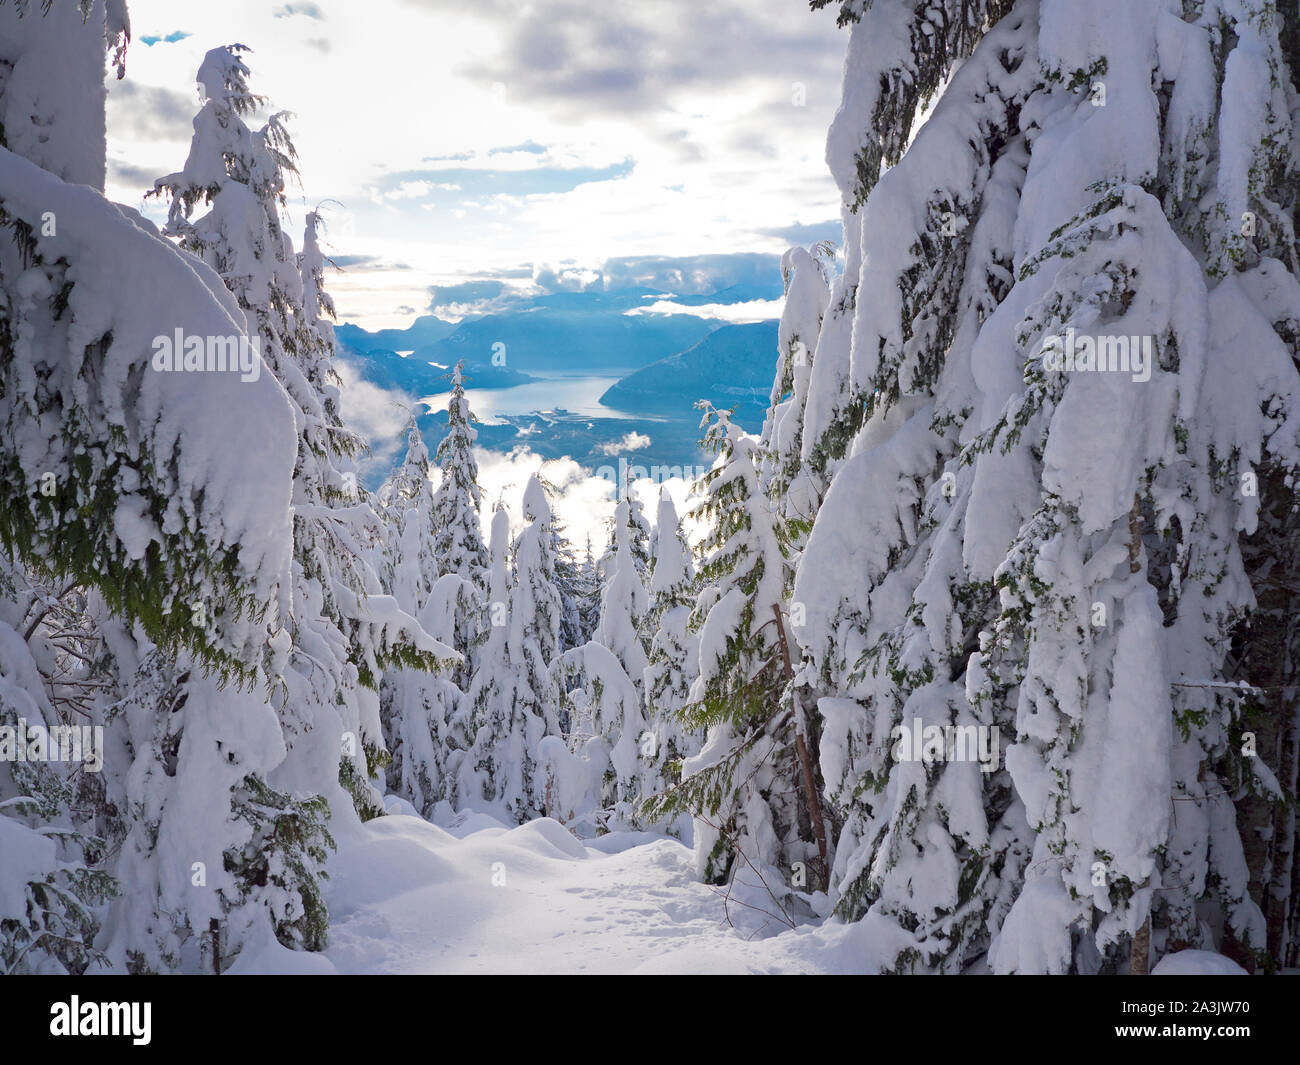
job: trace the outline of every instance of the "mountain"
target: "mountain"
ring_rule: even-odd
[[[570,305],[541,302],[522,310],[511,310],[461,322],[454,333],[419,351],[422,357],[451,366],[463,358],[468,365],[490,364],[497,353],[511,368],[526,371],[577,373],[584,371],[609,374],[635,370],[691,346],[718,327],[716,321],[693,315],[628,315],[626,300],[609,301],[588,296],[585,302]]]
[[[737,420],[743,424],[760,423],[768,404],[777,351],[778,324],[774,321],[723,326],[686,350],[657,361],[621,379],[601,396],[600,403],[621,411],[651,415],[691,412],[696,399],[706,399],[720,407],[735,407]]]
[[[410,351],[433,344],[454,332],[458,326],[428,314],[418,318],[406,329],[387,329],[371,332],[351,323],[342,323],[335,328],[335,336],[338,342],[353,352],[364,354],[377,350]]]
[[[527,372],[579,374],[584,371],[606,374],[629,373],[692,347],[719,328],[718,320],[691,314],[658,314],[632,313],[664,300],[683,306],[726,305],[781,298],[780,280],[772,284],[741,283],[707,294],[683,295],[642,287],[623,288],[612,291],[563,291],[519,298],[495,311],[451,323],[428,314],[406,328],[369,331],[348,322],[334,330],[341,345],[354,354],[409,352],[421,362],[451,366],[463,359],[468,367],[504,367]],[[484,377],[478,387],[493,387]],[[405,368],[398,370],[397,377],[409,376]]]
[[[673,302],[686,306],[698,306],[712,304],[721,304],[725,305],[758,301],[780,300],[783,295],[782,283],[778,280],[774,285],[736,284],[709,294],[664,296],[659,298],[671,298]]]
[[[376,349],[361,355],[346,350],[340,355],[355,368],[362,379],[381,388],[403,392],[416,397],[428,396],[446,391],[449,386],[449,369],[433,364],[417,352],[405,357],[392,350]],[[504,388],[527,383],[535,379],[528,375],[508,367],[499,367],[488,364],[467,368],[467,377],[472,377],[472,386],[478,388]]]

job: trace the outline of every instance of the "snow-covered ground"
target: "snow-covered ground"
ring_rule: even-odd
[[[333,923],[326,958],[340,973],[792,973],[857,971],[868,955],[851,944],[856,926],[805,926],[773,936],[776,922],[732,900],[730,921],[720,892],[695,880],[692,852],[676,840],[645,834],[618,833],[583,843],[554,820],[542,819],[509,830],[487,816],[475,815],[447,831],[411,815],[394,815],[370,821],[359,835],[342,841],[331,863],[327,898]]]
[[[640,837],[604,838],[601,850],[585,845],[554,820],[540,820],[509,830],[486,818],[473,818],[453,834],[412,816],[391,816],[369,823],[366,837],[340,845],[327,896],[334,923],[327,956],[340,972],[383,973],[504,972],[750,971],[771,966],[754,963],[739,936],[728,926],[720,896],[694,880],[691,852],[673,839]]]
[[[582,842],[555,820],[540,819],[512,829],[485,814],[461,814],[446,829],[404,812],[373,820],[340,840],[331,862],[326,895],[331,915],[330,945],[324,954],[289,951],[271,940],[250,948],[231,969],[230,974],[601,974],[845,974],[881,972],[900,945],[888,925],[868,918],[852,924],[810,919],[790,930],[759,909],[764,902],[760,888],[730,900],[695,878],[692,851],[677,840],[647,833],[615,833]],[[1234,962],[1211,952],[1189,950],[1166,957],[1153,971],[1158,975],[1223,975],[1244,973]]]

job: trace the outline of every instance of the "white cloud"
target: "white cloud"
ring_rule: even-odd
[[[553,487],[552,507],[568,538],[581,555],[589,536],[594,554],[599,554],[607,540],[607,527],[614,510],[614,493],[612,482],[588,475],[573,459],[546,460],[525,447],[520,447],[505,455],[476,449],[476,458],[479,464],[479,483],[482,490],[484,537],[488,536],[493,512],[498,501],[505,505],[515,535],[522,527],[522,494],[530,477],[537,472]]]
[[[612,457],[631,452],[643,450],[652,444],[651,436],[632,431],[619,440],[608,442],[602,445],[597,449],[601,454]]]
[[[433,183],[421,180],[402,181],[395,187],[385,192],[376,191],[373,195],[375,199],[381,202],[423,198],[429,195],[435,188]]]
[[[523,446],[506,454],[476,449],[483,506],[482,522],[485,539],[489,534],[492,515],[498,501],[504,504],[511,521],[512,533],[516,535],[523,526],[522,495],[529,478],[537,472],[553,487],[552,508],[579,557],[583,554],[589,536],[593,554],[599,558],[608,542],[610,523],[615,512],[615,479],[590,475],[573,459],[547,460]],[[642,503],[647,518],[653,526],[657,519],[659,494],[665,490],[673,500],[691,542],[698,542],[704,530],[689,514],[695,501],[692,495],[693,479],[681,475],[663,479],[642,478],[629,482],[629,492]],[[435,467],[433,476],[436,484],[440,476]]]
[[[341,397],[341,410],[345,423],[366,439],[371,444],[371,454],[361,462],[363,469],[377,467],[387,470],[400,457],[399,452],[405,445],[404,428],[406,424],[410,407],[409,397],[402,393],[383,389],[361,379],[350,363],[342,359],[335,359],[334,366],[342,380]]]
[[[749,323],[772,320],[780,317],[784,300],[758,300],[727,304],[711,304],[689,305],[667,300],[658,300],[646,306],[632,308],[624,313],[628,316],[657,315],[692,315],[704,318],[721,320],[733,323]]]

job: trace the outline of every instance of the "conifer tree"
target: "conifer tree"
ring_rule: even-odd
[[[537,815],[544,806],[544,783],[538,771],[538,749],[543,736],[560,734],[559,690],[552,667],[559,657],[560,599],[554,585],[553,531],[550,507],[542,481],[535,474],[526,486],[523,499],[525,526],[511,549],[507,548],[510,519],[500,506],[493,517],[485,644],[480,649],[475,672],[458,714],[473,742],[460,765],[459,793],[466,805],[475,806],[481,799],[521,823]],[[508,553],[514,556],[513,580]]]
[[[778,534],[778,523],[759,484],[760,447],[724,412],[701,400],[707,430],[703,443],[719,457],[699,486],[704,499],[697,510],[710,527],[701,547],[700,590],[690,625],[698,634],[698,671],[682,719],[688,728],[708,728],[703,750],[683,763],[682,783],[647,803],[647,815],[656,821],[687,810],[695,817],[696,870],[709,883],[727,883],[738,877],[754,888],[787,892],[796,862],[807,858],[800,837],[791,712],[784,704],[787,681],[781,666],[776,614],[784,602],[786,561]]]
[[[439,577],[435,555],[434,496],[429,474],[429,456],[413,417],[408,422],[407,449],[403,462],[378,492],[388,517],[384,557],[386,584],[401,610],[417,618],[428,634],[451,646],[457,631],[465,631],[464,618],[476,616],[479,604],[474,584],[454,574]],[[391,759],[384,771],[390,789],[410,802],[426,816],[431,816],[439,801],[454,801],[451,724],[461,692],[451,675],[434,674],[424,670],[391,667],[384,672],[380,687],[380,714],[386,748]]]
[[[601,590],[600,620],[593,640],[611,650],[639,693],[648,661],[643,636],[649,603],[642,576],[643,571],[635,554],[636,532],[640,529],[631,501],[626,498],[617,504],[612,525],[613,540],[607,558],[604,584]]]
[[[150,639],[175,651],[183,647],[225,675],[251,682],[265,657],[264,616],[287,582],[289,513],[279,503],[292,450],[292,420],[274,380],[241,381],[237,375],[152,373],[156,338],[171,338],[179,326],[187,336],[247,336],[247,322],[214,273],[193,267],[138,214],[105,201],[104,43],[108,42],[120,72],[128,26],[123,4],[95,1],[84,11],[64,3],[45,11],[11,3],[0,10],[7,75],[0,92],[6,143],[0,150],[0,221],[10,236],[0,243],[0,479],[6,494],[0,509],[0,540],[25,566],[99,589],[113,612],[139,622]],[[190,624],[193,603],[219,611],[219,623],[204,630]]]
[[[79,662],[60,649],[75,640],[77,655],[85,648],[76,633],[80,612],[72,601],[81,597],[59,591],[10,566],[0,566],[0,839],[4,862],[0,872],[0,965],[5,973],[68,972],[80,974],[104,956],[95,946],[102,904],[121,890],[105,866],[106,841],[81,811],[76,780],[78,767],[68,762],[24,759],[28,752],[59,751],[61,730],[80,726],[76,717],[90,695],[78,672]],[[70,685],[76,685],[77,705],[59,695]],[[17,747],[23,744],[24,760],[19,760]]]
[[[573,545],[566,537],[562,526],[555,517],[553,528],[553,551],[555,559],[556,585],[562,604],[560,635],[560,647],[563,652],[587,643],[594,632],[594,626],[588,628],[589,619],[599,614],[599,597],[594,586],[589,554],[586,563],[576,557]]]
[[[804,417],[813,357],[830,297],[825,267],[820,259],[801,247],[790,248],[782,258],[782,274],[785,285],[785,302],[778,332],[778,362],[762,436],[764,454],[763,475],[765,487],[785,521],[810,525],[818,501],[808,476],[803,474],[802,446]]]
[[[690,550],[683,535],[675,506],[666,490],[661,493],[656,524],[656,548],[649,589],[650,605],[646,624],[654,633],[643,682],[645,714],[654,741],[650,749],[646,784],[647,797],[660,792],[680,781],[680,761],[700,752],[701,734],[684,726],[679,714],[690,702],[690,691],[698,671],[698,644],[696,635],[690,631],[689,622],[695,599],[695,575]]]
[[[403,610],[415,615],[427,600],[440,573],[435,544],[440,531],[436,524],[434,491],[430,476],[429,454],[413,416],[408,418],[406,431],[407,447],[402,463],[379,489],[378,500],[389,521],[384,543],[387,549],[384,564],[385,586],[393,592]]]
[[[522,695],[530,705],[530,711],[544,721],[548,735],[558,732],[558,692],[551,674],[551,667],[559,656],[562,603],[555,582],[555,566],[553,518],[546,485],[535,473],[526,485],[522,502],[525,525],[513,547],[516,582],[511,597],[509,634],[511,659],[521,667]]]
[[[77,711],[115,736],[102,784],[79,783],[97,824],[109,827],[98,870],[79,869],[72,853],[35,888],[28,879],[29,912],[43,928],[24,948],[23,965],[47,952],[66,968],[84,963],[72,940],[88,927],[74,904],[88,897],[77,881],[109,875],[126,887],[107,909],[103,935],[105,963],[135,969],[194,968],[194,932],[211,918],[225,919],[232,955],[257,936],[312,948],[323,942],[324,922],[316,886],[327,837],[312,800],[270,791],[264,778],[285,752],[276,715],[255,695],[276,663],[265,625],[284,615],[292,544],[288,491],[293,455],[293,418],[271,376],[161,372],[159,337],[220,337],[237,350],[247,345],[248,321],[215,272],[174,248],[134,212],[104,202],[103,46],[107,40],[120,70],[127,28],[123,3],[0,10],[8,74],[3,89],[7,147],[0,149],[0,207],[18,240],[0,249],[5,419],[21,449],[3,451],[7,483],[25,499],[1,509],[0,536],[24,564],[59,582],[58,601],[76,595],[77,653],[99,645],[92,660],[113,687],[112,697],[82,698]],[[46,803],[42,835],[69,853],[78,837]],[[55,774],[37,774],[11,811],[28,817]],[[43,640],[49,614],[24,623],[28,640]],[[217,676],[200,676],[204,668],[245,686],[216,694]],[[216,870],[210,881],[191,873],[202,835],[201,865]],[[67,674],[57,686],[89,690]],[[206,818],[222,819],[215,832],[203,833]]]
[[[844,197],[846,265],[817,340],[800,451],[805,468],[828,485],[800,563],[793,598],[806,612],[801,680],[821,695],[821,767],[842,828],[831,890],[841,916],[867,919],[875,931],[871,964],[883,970],[959,971],[984,956],[1000,972],[1146,971],[1160,945],[1224,948],[1247,960],[1269,940],[1230,796],[1242,789],[1275,803],[1279,747],[1264,758],[1241,757],[1252,656],[1240,657],[1240,619],[1255,597],[1241,535],[1257,527],[1260,468],[1294,469],[1297,451],[1289,410],[1297,381],[1293,336],[1296,248],[1286,215],[1295,199],[1289,116],[1295,89],[1281,42],[1295,18],[1266,2],[1174,12],[1159,3],[866,5],[850,0],[840,18],[852,26],[843,103],[831,132],[827,156]],[[948,729],[993,738],[989,759],[976,759],[943,737]],[[951,76],[922,126],[913,128],[929,98]]]
[[[480,529],[481,493],[478,483],[478,466],[472,450],[478,435],[464,390],[463,361],[453,370],[451,395],[448,402],[448,431],[439,444],[436,455],[442,476],[434,498],[433,523],[437,535],[435,551],[440,567],[440,574],[454,573],[467,580],[481,580],[488,566],[488,557]]]
[[[448,402],[448,429],[436,452],[440,480],[434,496],[430,519],[434,532],[433,550],[440,576],[454,575],[486,592],[488,557],[481,530],[481,492],[478,482],[478,468],[473,449],[477,435],[464,389],[463,363],[458,363],[453,372],[451,395]],[[451,644],[466,662],[452,673],[452,681],[464,689],[468,686],[473,664],[474,650],[481,638],[477,623],[478,609],[456,613]]]

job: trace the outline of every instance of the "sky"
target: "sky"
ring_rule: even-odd
[[[644,285],[678,295],[708,293],[751,278],[791,244],[838,237],[839,198],[824,163],[825,134],[838,100],[846,37],[830,11],[810,12],[804,0],[648,0],[642,3],[579,3],[574,0],[317,0],[313,2],[130,0],[133,36],[125,80],[109,84],[109,195],[161,221],[166,207],[140,198],[156,178],[181,168],[199,101],[193,78],[206,49],[225,44],[247,44],[252,88],[289,113],[302,179],[290,196],[291,225],[300,226],[304,211],[323,203],[329,252],[343,271],[329,278],[341,319],[373,329],[406,326],[420,313],[455,319],[482,307],[491,294]]]

